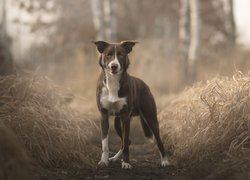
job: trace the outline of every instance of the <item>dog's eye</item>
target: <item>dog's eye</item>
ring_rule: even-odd
[[[113,58],[112,57],[111,53],[110,55],[109,53],[106,57],[109,59]]]
[[[117,55],[119,58],[123,58],[125,56],[123,54],[119,54]]]

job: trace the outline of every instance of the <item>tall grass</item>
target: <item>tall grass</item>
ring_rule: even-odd
[[[26,152],[23,146],[18,142],[18,138],[7,128],[0,124],[0,179],[5,180],[14,180],[12,179],[19,180],[31,180],[30,172],[29,171],[31,166],[30,165],[31,161]]]
[[[207,160],[216,161],[218,157],[226,157],[232,160],[234,158],[246,162],[250,162],[250,106],[250,75],[244,75],[239,72],[231,78],[224,77],[220,78],[215,78],[204,83],[198,83],[193,86],[188,88],[168,102],[159,114],[159,119],[160,127],[164,142],[171,150],[173,154],[172,159],[177,165],[189,165]]]
[[[81,166],[85,168],[95,165],[101,149],[97,147],[95,142],[99,129],[96,124],[96,119],[94,113],[87,113],[81,114],[74,109],[70,108],[68,102],[70,98],[62,89],[45,77],[37,76],[33,74],[23,74],[0,77],[0,160],[0,178],[10,172],[5,164],[11,159],[9,167],[14,167],[17,173],[21,172],[24,165],[29,165],[28,153],[34,160],[44,167],[58,167],[62,168],[67,167]],[[250,75],[245,75],[238,73],[231,78],[223,77],[219,78],[215,78],[204,83],[200,82],[186,89],[181,93],[173,97],[168,97],[160,103],[163,107],[159,113],[159,123],[162,137],[165,144],[171,151],[173,155],[171,159],[177,166],[189,166],[204,162],[221,162],[226,159],[232,162],[236,162],[237,168],[239,163],[243,164],[250,161]],[[25,177],[26,173],[16,176],[19,177]],[[26,167],[22,172],[26,172]]]
[[[67,102],[68,97],[64,92],[51,81],[45,77],[41,77],[31,74],[27,74],[23,75],[13,75],[5,77],[0,77],[0,119],[3,124],[14,132],[25,146],[29,153],[43,166],[63,167],[77,165],[88,166],[93,164],[96,147],[91,144],[91,137],[94,137],[98,131],[94,117],[92,113],[81,114],[70,108]]]

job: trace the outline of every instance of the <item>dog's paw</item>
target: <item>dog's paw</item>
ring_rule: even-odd
[[[171,165],[169,161],[168,160],[167,156],[163,157],[165,158],[161,158],[161,166],[163,167],[170,166]]]
[[[101,169],[107,167],[109,163],[108,161],[99,161],[97,165],[97,169]]]
[[[120,159],[118,157],[114,156],[108,159],[110,160],[108,161],[112,162],[116,162]]]
[[[121,148],[113,157],[109,158],[109,161],[113,162],[117,162],[120,158],[122,154],[123,150]]]
[[[150,143],[155,144],[156,142],[154,135],[151,135],[153,136],[148,139],[150,142]]]
[[[132,165],[128,163],[124,162],[122,162],[122,168],[125,169],[131,169],[132,167]]]

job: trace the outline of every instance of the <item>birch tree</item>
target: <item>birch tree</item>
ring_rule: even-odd
[[[225,16],[224,21],[224,25],[227,37],[234,45],[236,37],[235,32],[235,21],[234,21],[233,0],[223,0],[223,5],[224,15],[225,13],[224,18]]]
[[[106,27],[105,28],[106,31],[105,35],[106,33],[106,38],[112,40],[110,41],[115,41],[116,39],[117,32],[116,31],[116,18],[114,13],[115,7],[115,2],[114,2],[111,0],[104,0],[104,11],[105,23]]]
[[[5,26],[6,20],[6,0],[0,0],[0,20],[1,32],[4,30],[6,29],[3,27],[7,27]]]
[[[104,35],[104,20],[102,4],[104,2],[100,0],[91,0],[92,13],[93,17],[93,21],[94,27],[96,31],[96,38],[102,40],[103,40],[105,36]]]
[[[7,75],[12,73],[13,71],[13,62],[10,47],[10,40],[7,34],[6,29],[6,0],[0,0],[0,38],[0,75]]]
[[[190,44],[189,48],[188,57],[189,66],[193,66],[193,65],[197,59],[198,49],[200,37],[200,22],[199,5],[199,0],[189,0],[190,12]]]
[[[181,47],[183,52],[186,52],[188,48],[189,35],[188,28],[189,18],[188,11],[189,7],[188,0],[180,0],[180,9],[179,26],[179,39],[181,43]]]
[[[93,21],[94,27],[96,31],[96,38],[100,40],[115,41],[116,41],[117,37],[116,24],[116,19],[114,11],[115,9],[115,1],[111,0],[91,0],[92,13],[93,17]]]
[[[196,77],[196,70],[195,65],[197,60],[199,43],[200,41],[200,17],[199,0],[180,0],[180,9],[179,30],[179,39],[181,43],[181,48],[184,55],[184,59],[185,59],[184,63],[185,73],[186,80],[190,81],[194,81]]]

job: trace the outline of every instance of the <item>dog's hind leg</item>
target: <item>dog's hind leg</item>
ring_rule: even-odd
[[[126,113],[125,113],[121,116],[122,128],[122,137],[123,145],[122,143],[123,155],[122,168],[127,169],[133,168],[132,167],[129,161],[129,147],[130,139],[129,141],[130,127],[130,123],[131,117]]]
[[[121,125],[121,121],[119,116],[116,116],[114,122],[114,126],[117,133],[122,140],[122,132]]]
[[[152,138],[155,140],[157,145],[160,152],[161,158],[161,165],[164,166],[170,165],[170,164],[166,155],[166,154],[162,141],[160,137],[159,126],[157,119],[156,110],[156,108],[151,108],[153,109],[142,109],[141,112],[141,116],[144,120],[146,125],[148,126],[145,133],[145,129],[144,132],[147,138],[147,135]],[[149,129],[151,129],[153,136],[152,135],[150,136]],[[143,128],[145,128],[144,126]]]
[[[143,131],[145,136],[150,139],[151,142],[151,139],[153,144],[154,141],[154,137],[152,131],[149,127],[146,120],[145,119],[145,118],[141,112],[140,117],[140,119]]]
[[[121,125],[121,120],[119,116],[116,116],[114,122],[114,126],[117,133],[121,139],[122,141],[122,125],[121,127],[122,123]],[[131,144],[131,140],[129,140],[129,146]]]

